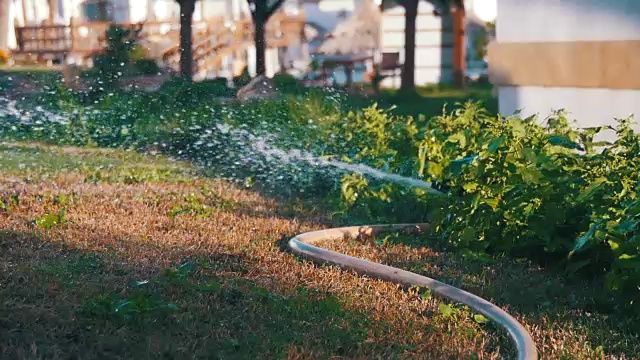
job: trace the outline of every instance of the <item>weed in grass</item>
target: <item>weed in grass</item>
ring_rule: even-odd
[[[68,222],[68,219],[65,217],[66,213],[64,208],[57,213],[41,215],[35,218],[36,219],[32,222],[34,226],[44,230],[49,230],[62,225]]]
[[[11,211],[14,207],[19,205],[20,201],[20,194],[18,193],[13,193],[15,194],[10,194],[4,195],[4,193],[0,199],[0,211],[7,213],[10,213]]]
[[[156,318],[163,317],[172,312],[178,310],[177,305],[168,302],[157,294],[145,289],[137,289],[132,291],[128,296],[124,297],[115,294],[109,295],[103,295],[89,301],[85,304],[84,309],[90,316],[105,319],[114,319],[124,321],[124,323],[140,325],[142,321],[151,317]]]
[[[76,194],[70,194],[60,193],[54,196],[53,197],[53,204],[65,208],[69,207],[77,198]]]

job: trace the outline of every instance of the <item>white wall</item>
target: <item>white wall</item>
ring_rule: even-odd
[[[498,43],[521,42],[560,42],[573,41],[640,40],[640,1],[636,0],[508,0],[498,0],[498,13],[496,33]],[[615,118],[625,118],[634,113],[640,118],[640,90],[530,87],[500,87],[498,91],[499,97],[499,109],[502,114],[509,115],[521,108],[524,116],[538,114],[543,118],[549,115],[552,110],[565,109],[570,112],[571,118],[576,118],[580,126],[593,126],[613,124]]]

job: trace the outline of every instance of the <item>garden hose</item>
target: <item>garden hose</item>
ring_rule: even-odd
[[[300,234],[290,239],[288,245],[293,252],[320,263],[333,263],[343,268],[352,270],[357,273],[408,286],[418,286],[430,289],[432,293],[466,305],[477,312],[492,320],[507,331],[517,350],[517,360],[538,360],[537,348],[530,335],[520,323],[507,313],[495,305],[473,294],[433,279],[414,273],[389,266],[335,252],[313,245],[323,241],[343,240],[347,238],[357,238],[374,235],[384,232],[413,231],[418,232],[429,227],[429,224],[393,224],[391,225],[377,225],[345,227],[314,231]]]

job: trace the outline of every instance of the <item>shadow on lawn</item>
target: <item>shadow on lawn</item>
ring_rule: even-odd
[[[365,315],[345,311],[337,298],[300,287],[295,295],[285,296],[270,291],[249,280],[222,274],[226,271],[210,261],[191,261],[170,269],[139,268],[136,264],[127,263],[114,253],[87,252],[51,243],[34,233],[9,232],[0,232],[0,358],[11,358],[276,358],[311,350],[320,349],[334,355],[348,356],[362,348],[367,335],[367,320]],[[217,254],[211,258],[229,259],[230,254]],[[244,267],[249,266],[241,259],[233,259]]]

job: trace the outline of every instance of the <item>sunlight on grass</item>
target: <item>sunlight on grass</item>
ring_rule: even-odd
[[[139,182],[144,180],[151,181],[185,181],[197,172],[190,164],[183,162],[171,161],[163,157],[156,157],[149,155],[144,155],[131,151],[79,148],[67,147],[63,148],[31,143],[13,143],[11,144],[0,144],[0,166],[3,170],[3,177],[20,177],[32,179],[37,178],[49,178],[64,174],[77,173],[83,175],[89,181],[108,181]]]

